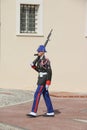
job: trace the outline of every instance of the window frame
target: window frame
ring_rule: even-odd
[[[16,0],[16,35],[19,36],[43,36],[43,0]],[[22,4],[36,5],[39,5],[38,14],[38,24],[39,26],[37,28],[37,33],[20,33],[20,5]]]

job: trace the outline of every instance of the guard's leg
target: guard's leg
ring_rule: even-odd
[[[48,115],[51,116],[49,115],[54,115],[54,112],[51,100],[49,94],[48,89],[47,91],[44,87],[43,95],[47,108],[47,115]]]
[[[40,97],[42,93],[44,86],[42,85],[38,85],[38,86],[34,95],[34,99],[32,107],[32,112],[35,112],[36,113],[38,108],[39,100],[40,102]]]
[[[38,85],[38,86],[34,95],[34,99],[31,112],[27,114],[27,116],[34,117],[38,116],[37,115],[38,103],[39,105],[40,97],[41,96],[44,86],[42,85]]]

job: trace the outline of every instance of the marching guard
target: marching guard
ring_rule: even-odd
[[[38,55],[36,59],[32,62],[31,67],[38,72],[38,75],[37,88],[34,94],[34,98],[32,107],[31,112],[26,115],[32,117],[37,117],[37,112],[40,99],[40,98],[42,94],[47,108],[47,113],[43,115],[49,117],[53,117],[55,115],[54,112],[53,106],[50,98],[48,90],[49,86],[51,83],[52,75],[52,71],[49,59],[48,60],[45,56],[46,49],[44,45],[40,45],[37,50],[38,54],[36,55]]]

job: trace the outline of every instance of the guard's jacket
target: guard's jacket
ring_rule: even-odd
[[[38,79],[37,84],[40,85],[46,85],[44,84],[50,85],[51,84],[52,72],[52,71],[49,59],[46,58],[45,55],[41,57],[39,56],[34,60],[32,65],[31,65],[33,69],[35,69],[38,73]]]

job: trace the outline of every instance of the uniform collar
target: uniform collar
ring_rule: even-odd
[[[40,58],[41,60],[45,58],[45,55],[42,55]]]

